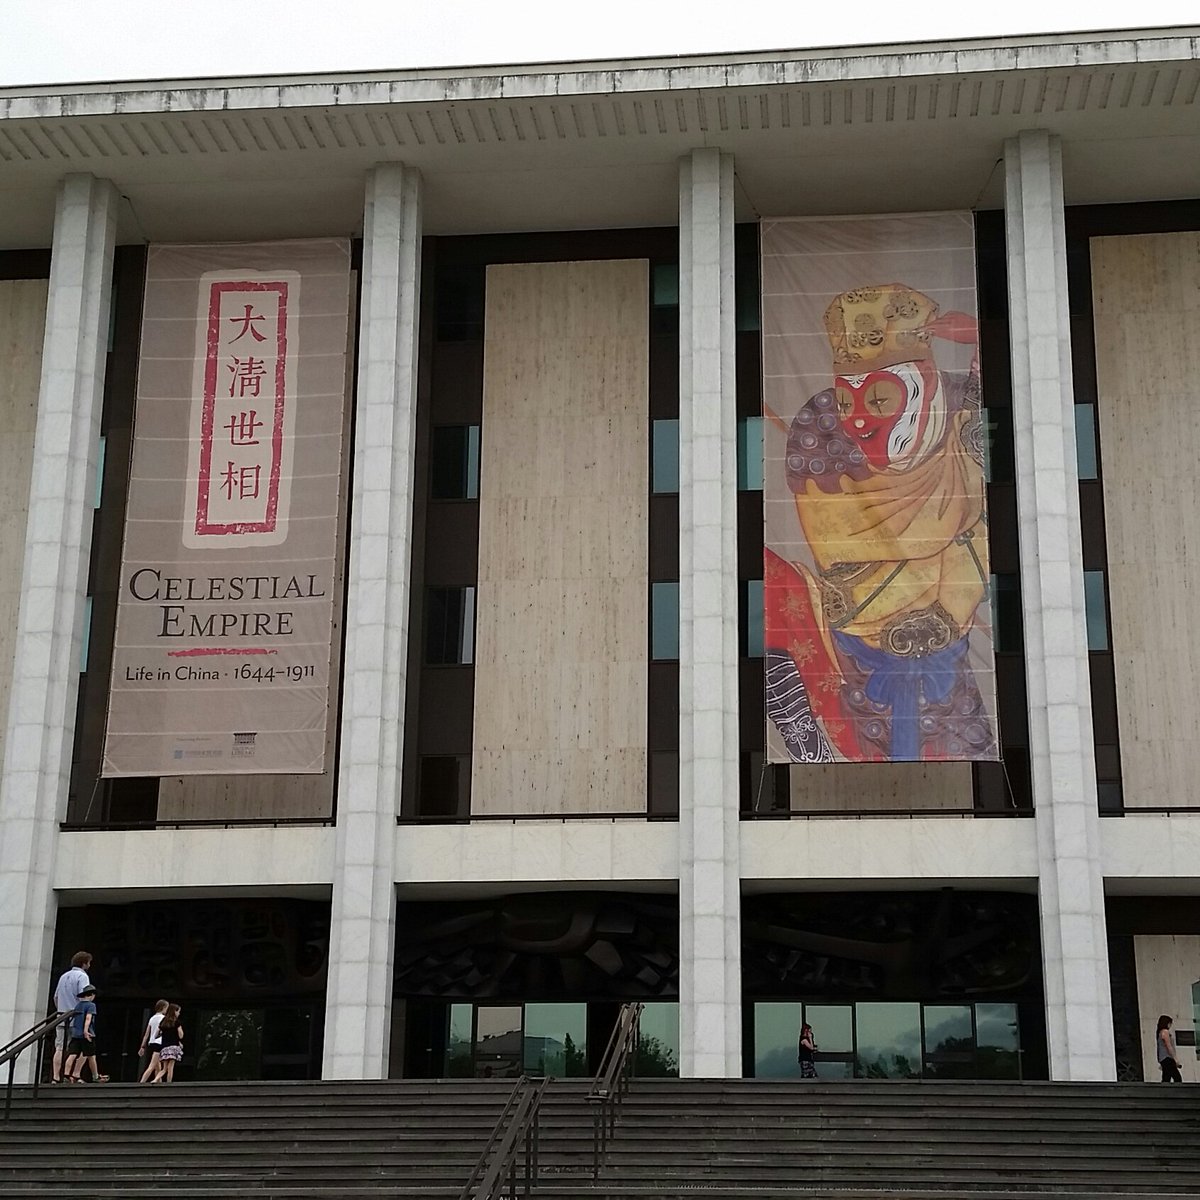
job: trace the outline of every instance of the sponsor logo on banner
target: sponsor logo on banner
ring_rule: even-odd
[[[967,212],[908,216],[765,221],[761,227],[765,494],[764,630],[768,760],[774,762],[832,762],[992,760],[998,758],[972,219]]]
[[[103,770],[105,776],[321,772],[325,770],[333,631],[340,594],[340,545],[350,273],[348,243],[329,240],[228,246],[154,246],[149,253],[132,458]]]

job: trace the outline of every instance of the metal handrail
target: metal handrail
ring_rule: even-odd
[[[538,1183],[539,1164],[538,1153],[539,1113],[542,1096],[551,1081],[549,1077],[537,1078],[523,1075],[517,1082],[478,1159],[467,1182],[460,1193],[459,1200],[501,1200],[503,1196],[516,1200],[518,1183],[522,1183],[522,1195],[529,1197]],[[523,1154],[523,1168],[518,1179],[518,1163]]]
[[[45,1039],[74,1014],[67,1012],[53,1014],[45,1018],[6,1045],[0,1048],[0,1066],[8,1063],[8,1074],[5,1095],[3,1120],[8,1121],[11,1109],[16,1064],[21,1053],[30,1046],[36,1043],[38,1047],[33,1086],[33,1097],[37,1097],[43,1068]]]
[[[602,1160],[607,1151],[608,1142],[615,1134],[617,1118],[621,1103],[628,1089],[639,1042],[641,1016],[644,1006],[640,1001],[623,1004],[587,1099],[593,1106],[593,1180],[598,1179]]]

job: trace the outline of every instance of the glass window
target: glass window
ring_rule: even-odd
[[[764,621],[763,580],[748,580],[741,583],[741,615],[740,626],[741,642],[740,651],[743,657],[752,658],[762,658],[764,654]]]
[[[587,1020],[587,1005],[582,1003],[556,1003],[526,1004],[524,1015],[524,1047],[523,1070],[531,1074],[560,1078],[581,1077],[588,1074],[586,1038]]]
[[[1098,460],[1095,404],[1088,403],[1074,405],[1075,431],[1078,468],[1078,476],[1081,481],[1094,480],[1098,478]]]
[[[819,1079],[848,1079],[854,1075],[854,1010],[852,1005],[805,1005],[804,1018],[812,1027],[817,1050],[815,1066]]]
[[[1023,618],[1019,580],[1015,573],[994,574],[990,577],[992,610],[994,650],[998,652],[1020,652],[1023,648]]]
[[[753,1005],[755,1059],[754,1078],[799,1078],[797,1054],[799,1032],[803,1017],[803,1006],[797,1002],[760,1002]]]
[[[748,417],[739,420],[737,426],[737,455],[738,489],[742,491],[762,491],[764,484],[763,451],[763,417]]]
[[[106,459],[106,436],[102,435],[99,439],[97,458],[97,466],[93,504],[94,511],[101,508]]]
[[[649,756],[650,778],[649,803],[648,810],[651,814],[663,816],[677,815],[679,811],[679,756],[677,750],[661,751],[651,750]]]
[[[861,1002],[856,1005],[857,1040],[856,1076],[868,1078],[918,1078],[921,1070],[921,1038],[920,1005],[916,1003]]]
[[[520,1076],[524,1057],[522,1033],[522,1008],[518,1006],[479,1006],[476,1012],[475,1058],[474,1073],[476,1078],[511,1078]]]
[[[679,421],[675,419],[652,421],[652,432],[651,488],[654,494],[678,494],[680,474],[679,441]]]
[[[679,583],[673,582],[653,582],[651,588],[651,659],[659,661],[679,659]]]
[[[651,1002],[645,1004],[640,1018],[638,1048],[633,1074],[642,1077],[679,1077],[679,1013],[678,1004],[674,1002]]]
[[[480,460],[480,427],[476,425],[436,426],[432,431],[430,464],[431,494],[434,499],[478,499]]]
[[[431,587],[427,593],[426,634],[426,664],[472,664],[475,616],[475,587]]]
[[[653,307],[679,307],[679,263],[666,263],[653,266],[652,284]]]
[[[1021,1078],[1020,1059],[1020,1039],[1017,1005],[1010,1003],[979,1004],[975,1005],[977,1057],[977,1077],[989,1079],[1017,1079]]]
[[[469,1078],[473,1076],[472,1065],[472,1037],[473,1005],[468,1002],[449,1005],[447,1044],[445,1072],[448,1078]]]
[[[925,1056],[924,1076],[935,1078],[973,1078],[975,1074],[975,1046],[971,1006],[926,1006],[923,1011]]]
[[[93,599],[90,595],[85,597],[82,624],[79,670],[81,674],[86,672],[90,647],[90,637],[93,609]]]
[[[193,1077],[198,1080],[257,1080],[263,1078],[262,1049],[264,1013],[262,1009],[201,1009],[195,1015],[194,1044],[197,1050]]]
[[[1084,591],[1088,649],[1092,651],[1105,651],[1109,650],[1107,605],[1105,590],[1105,572],[1098,570],[1084,570]]]
[[[983,415],[985,477],[988,483],[1001,483],[1012,482],[1015,477],[1014,439],[1011,408],[985,408]]]

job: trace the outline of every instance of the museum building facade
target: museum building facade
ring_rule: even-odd
[[[684,59],[0,90],[0,705],[0,1042],[44,1015],[53,979],[79,948],[91,951],[113,1077],[133,1078],[144,1015],[160,995],[182,1003],[194,1029],[183,1073],[197,1078],[582,1075],[594,1070],[621,1002],[644,1002],[640,1071],[691,1076],[794,1076],[799,1024],[815,1026],[822,1077],[1152,1079],[1156,1017],[1173,1015],[1191,1079],[1200,977],[1199,651],[1189,631],[1200,509],[1178,476],[1200,459],[1200,435],[1188,409],[1200,330],[1200,30],[1174,30]],[[995,737],[977,750],[780,761],[772,687],[771,504],[792,512],[801,417],[778,418],[771,225],[908,220],[914,214],[955,214],[973,274],[955,307],[971,314],[982,519],[972,555],[988,605],[985,704]],[[206,450],[227,398],[265,398],[276,387],[263,512],[220,515],[258,465],[209,469]],[[179,526],[260,538],[173,573],[133,549]],[[209,508],[180,513],[154,445],[176,444],[180,486],[199,486]],[[196,439],[159,425],[158,399],[189,396],[196,369]],[[142,609],[172,646],[169,668],[137,666]],[[228,308],[275,289],[277,340]],[[278,753],[265,731],[285,695],[308,707]],[[315,612],[316,667],[274,648]],[[228,445],[258,446],[257,427],[233,413]],[[923,249],[885,246],[918,279]],[[906,335],[896,300],[878,346]],[[226,297],[196,316],[196,283]],[[782,646],[802,674],[808,650]]]

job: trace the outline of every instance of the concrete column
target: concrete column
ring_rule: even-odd
[[[323,1070],[324,1078],[366,1079],[387,1077],[394,945],[396,827],[407,663],[421,247],[421,180],[415,169],[391,162],[372,169],[366,189],[349,569],[346,610],[345,676]]]
[[[680,1006],[681,1074],[690,1077],[738,1077],[741,1073],[740,900],[737,707],[738,611],[736,544],[737,469],[736,454],[733,159],[713,149],[699,149],[680,161],[680,872]]]
[[[47,1012],[56,903],[51,881],[60,821],[65,817],[74,739],[83,615],[92,528],[94,490],[107,344],[118,193],[111,183],[82,173],[64,177],[58,190],[24,556],[3,776],[0,780],[0,1045],[22,1032]]]
[[[1006,218],[1013,403],[1032,775],[1039,855],[1039,894],[1051,1079],[1060,1080],[1110,1080],[1116,1078],[1087,651],[1068,306],[1060,139],[1041,131],[1027,131],[1005,143]]]

